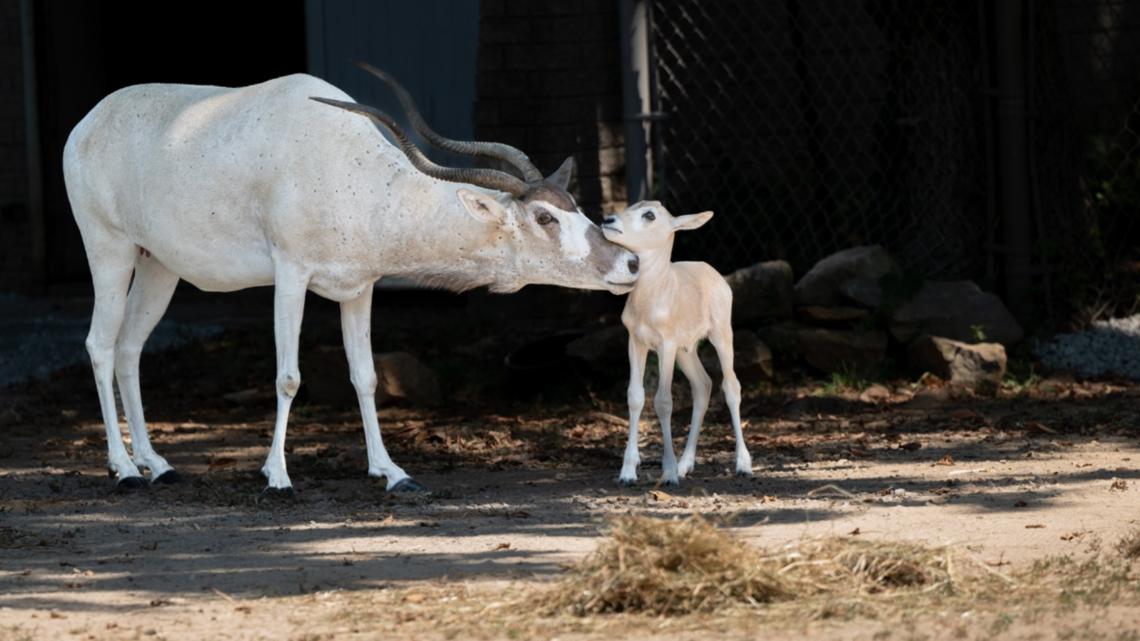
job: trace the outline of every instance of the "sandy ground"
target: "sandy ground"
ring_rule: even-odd
[[[641,486],[616,486],[625,428],[617,390],[569,401],[527,400],[495,409],[464,400],[431,410],[392,406],[381,409],[381,423],[393,457],[433,491],[427,495],[391,495],[364,474],[363,441],[351,394],[303,397],[293,413],[288,461],[299,494],[295,502],[260,501],[258,472],[272,426],[272,403],[257,386],[241,401],[225,401],[216,393],[260,381],[270,363],[200,376],[203,360],[227,360],[237,335],[144,360],[144,384],[156,447],[189,479],[182,485],[116,493],[104,473],[105,446],[87,370],[73,367],[45,383],[0,392],[0,639],[288,639],[470,636],[465,628],[415,614],[426,605],[493,603],[498,595],[538,589],[593,548],[608,516],[630,512],[681,516],[697,512],[723,520],[757,545],[774,546],[805,536],[834,535],[955,544],[994,568],[1017,567],[1048,555],[1082,553],[1140,526],[1140,386],[1041,381],[997,399],[949,398],[944,390],[897,384],[882,399],[810,385],[750,386],[743,408],[757,475],[746,479],[730,475],[732,442],[722,405],[713,406],[695,473],[678,488],[655,487],[661,445],[652,421],[645,430]],[[812,622],[796,627],[762,628],[765,638],[894,638],[1138,638],[1140,609],[1110,606],[1026,620],[991,612],[917,613],[911,621]],[[691,618],[625,626],[618,636],[640,638],[756,637],[756,621]],[[322,354],[341,357],[320,337],[307,346],[309,368],[320,378]],[[559,638],[615,636],[613,630],[567,625]],[[527,636],[507,625],[474,636]],[[683,426],[688,408],[680,401],[676,421]]]

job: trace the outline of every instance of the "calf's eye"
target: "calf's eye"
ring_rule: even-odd
[[[643,218],[648,221],[652,221],[655,220],[655,214],[651,211],[647,211],[643,213]]]
[[[536,222],[540,225],[547,225],[553,222],[557,222],[555,218],[548,212],[544,210],[540,210],[536,215]]]

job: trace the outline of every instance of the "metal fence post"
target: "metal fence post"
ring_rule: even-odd
[[[996,0],[995,5],[995,22],[998,93],[997,113],[998,121],[998,185],[1003,234],[1006,303],[1016,317],[1024,321],[1032,315],[1033,307],[1031,268],[1031,251],[1032,231],[1029,201],[1026,107],[1026,78],[1024,47],[1025,30],[1022,0]]]

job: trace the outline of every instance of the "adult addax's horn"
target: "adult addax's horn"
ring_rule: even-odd
[[[409,121],[415,130],[432,145],[440,149],[456,154],[480,156],[504,161],[517,169],[528,183],[537,183],[543,181],[543,176],[524,152],[510,145],[495,142],[461,141],[444,137],[433,130],[427,123],[419,112],[408,91],[389,74],[365,62],[357,61],[357,65],[389,86],[395,93]]]
[[[389,131],[396,140],[401,149],[416,168],[426,175],[449,182],[467,183],[486,188],[507,192],[518,198],[522,197],[528,189],[527,183],[514,176],[500,170],[477,168],[454,168],[441,166],[431,161],[410,141],[405,133],[396,123],[392,117],[376,108],[355,103],[311,96],[312,100],[366,116]]]

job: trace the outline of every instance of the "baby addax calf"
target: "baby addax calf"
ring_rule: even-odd
[[[675,217],[656,201],[638,203],[605,219],[602,228],[607,239],[636,253],[640,264],[640,276],[625,305],[621,320],[629,332],[630,383],[628,393],[630,432],[619,481],[624,484],[636,482],[640,458],[637,442],[639,417],[644,404],[644,369],[649,349],[657,351],[660,374],[654,405],[661,426],[664,445],[662,483],[677,484],[694,466],[699,430],[711,396],[711,379],[702,366],[697,351],[699,341],[707,337],[717,351],[723,374],[723,388],[736,439],[736,473],[751,476],[751,458],[743,439],[739,415],[740,385],[733,368],[733,333],[731,325],[732,292],[725,280],[714,268],[703,262],[670,262],[675,231],[697,229],[714,216],[712,211]],[[675,362],[692,385],[693,409],[688,440],[679,464],[675,457],[671,435],[671,385]]]

